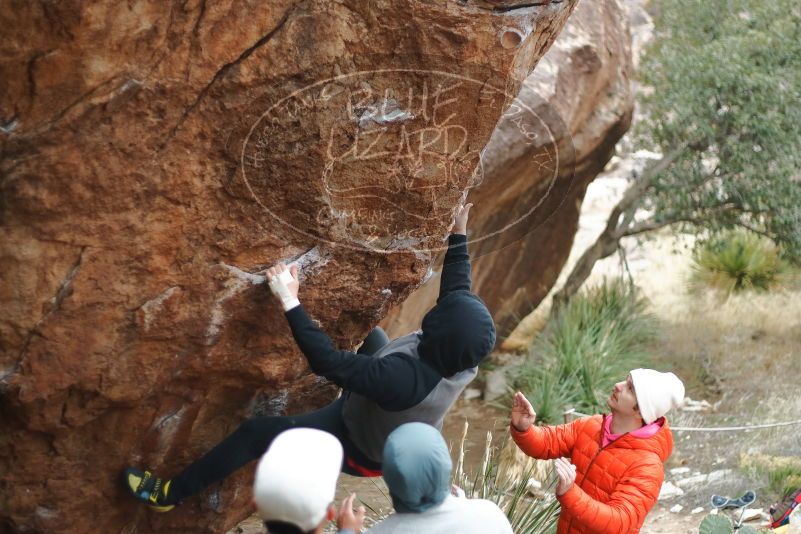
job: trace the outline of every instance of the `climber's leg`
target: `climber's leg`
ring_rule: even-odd
[[[301,427],[321,429],[337,436],[345,433],[340,399],[320,410],[306,414],[281,417],[256,417],[247,419],[232,433],[202,457],[187,467],[176,477],[161,484],[167,488],[166,494],[150,499],[147,504],[165,506],[177,504],[185,498],[198,493],[212,483],[222,480],[244,465],[260,457],[278,434],[291,428]],[[134,492],[135,496],[144,502],[149,500]]]
[[[199,492],[212,483],[224,479],[239,468],[261,456],[275,437],[282,432],[291,428],[300,427],[314,428],[326,431],[338,437],[342,443],[346,456],[342,471],[357,476],[372,476],[369,472],[376,472],[381,467],[365,457],[348,438],[341,413],[343,398],[324,408],[311,413],[285,417],[260,417],[247,419],[231,434],[201,458],[186,468],[176,477],[170,480],[159,479],[151,472],[131,468],[125,471],[125,482],[132,494],[158,511],[167,511],[182,500]],[[390,341],[384,330],[377,326],[367,336],[357,352],[373,355]],[[352,464],[356,462],[361,466],[370,466],[367,470]]]
[[[362,354],[372,355],[378,352],[383,347],[390,342],[390,339],[381,327],[376,326],[367,336],[358,350],[357,353]]]
[[[223,479],[252,460],[258,459],[266,450],[274,438],[283,431],[297,427],[316,428],[337,435],[344,429],[341,413],[341,401],[336,401],[323,409],[306,414],[282,417],[256,417],[245,420],[238,429],[226,438],[200,459],[189,466],[173,479],[172,490],[167,499],[171,502],[180,502],[183,498],[196,494],[210,484]]]

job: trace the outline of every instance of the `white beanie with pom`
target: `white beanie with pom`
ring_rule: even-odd
[[[673,372],[661,372],[651,369],[640,369],[631,370],[631,375],[640,412],[645,424],[649,424],[664,416],[668,411],[679,406],[684,402],[685,388],[681,380]]]

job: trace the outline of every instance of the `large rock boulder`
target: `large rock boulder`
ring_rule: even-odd
[[[614,152],[615,145],[630,125],[634,104],[630,81],[632,66],[631,37],[627,9],[620,0],[602,2],[582,1],[557,40],[524,83],[519,95],[506,111],[483,154],[483,181],[470,192],[468,200],[476,204],[469,225],[475,291],[483,298],[493,313],[501,338],[509,333],[523,317],[536,307],[552,287],[568,257],[577,227],[580,206],[587,185],[603,168]],[[424,313],[435,302],[439,280],[436,269],[427,282],[391,311],[382,323],[391,335],[399,335],[417,328]]]
[[[203,453],[249,414],[277,414],[311,409],[333,398],[334,390],[311,375],[264,283],[263,270],[280,259],[302,264],[302,301],[340,346],[353,345],[423,279],[465,191],[481,178],[473,170],[503,110],[566,21],[577,0],[537,4],[501,0],[472,3],[407,1],[171,1],[16,2],[2,9],[0,81],[0,269],[3,273],[0,294],[0,527],[19,532],[221,532],[249,513],[249,469],[166,515],[153,514],[126,495],[118,477],[126,465],[148,465],[169,476]]]

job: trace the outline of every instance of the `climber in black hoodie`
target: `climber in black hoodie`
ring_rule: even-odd
[[[267,271],[271,288],[281,300],[294,337],[313,371],[338,385],[344,390],[340,398],[321,410],[297,416],[248,418],[238,429],[173,479],[163,480],[150,472],[131,468],[125,471],[125,484],[134,495],[158,511],[165,511],[214,482],[221,480],[247,463],[260,457],[278,434],[293,427],[308,427],[326,431],[338,437],[344,448],[343,472],[357,476],[380,476],[383,447],[387,437],[396,427],[408,422],[425,422],[441,430],[444,416],[470,381],[476,376],[478,364],[489,354],[495,344],[495,328],[491,315],[480,298],[471,292],[470,264],[467,249],[466,225],[471,203],[461,207],[456,216],[442,270],[439,296],[436,304],[423,318],[421,330],[390,341],[379,327],[371,332],[357,353],[336,349],[328,336],[315,325],[297,299],[299,285],[296,266],[289,271],[283,263]]]

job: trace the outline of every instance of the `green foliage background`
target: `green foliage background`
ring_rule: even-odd
[[[794,262],[801,260],[801,4],[795,0],[772,0],[763,3],[750,0],[657,0],[650,5],[657,11],[655,39],[647,50],[639,70],[642,83],[647,87],[639,101],[646,118],[635,127],[637,146],[669,154],[676,149],[680,153],[672,165],[658,175],[640,203],[656,222],[675,221],[677,229],[697,233],[701,228],[713,231],[740,225],[771,236]]]

